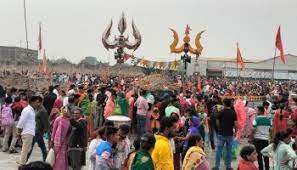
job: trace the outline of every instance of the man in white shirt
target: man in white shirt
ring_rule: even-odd
[[[60,94],[60,85],[56,85],[54,88],[53,93],[55,93],[57,96],[58,98],[60,96],[59,92]]]
[[[68,96],[64,97],[63,101],[63,105],[64,107],[68,105],[69,103],[68,102],[69,96],[74,95],[76,93],[75,88],[76,86],[73,84],[71,84],[69,89],[67,93],[67,95]]]
[[[145,90],[141,90],[139,96],[134,104],[135,107],[137,107],[136,119],[137,121],[137,131],[138,137],[140,137],[145,133],[146,119],[149,107],[147,100],[144,97],[144,96],[146,93],[146,91]]]
[[[35,110],[33,109],[37,109],[41,106],[42,102],[42,98],[39,96],[32,96],[29,101],[29,105],[22,110],[21,114],[20,119],[17,125],[17,132],[19,136],[20,134],[23,143],[22,145],[22,149],[20,159],[19,163],[18,161],[17,163],[22,165],[26,164],[27,160],[28,153],[29,153],[32,147],[33,138],[35,135],[36,122],[35,121]]]

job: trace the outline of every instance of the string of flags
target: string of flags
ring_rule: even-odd
[[[180,60],[175,60],[166,62],[160,61],[155,61],[149,60],[142,58],[138,58],[133,55],[132,55],[125,53],[123,58],[124,58],[125,62],[126,61],[131,58],[132,59],[131,61],[133,65],[142,67],[147,68],[151,68],[163,70],[177,70],[181,65],[182,61]]]

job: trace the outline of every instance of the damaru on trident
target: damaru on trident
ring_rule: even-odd
[[[179,38],[177,32],[173,29],[170,28],[170,29],[173,33],[173,35],[174,41],[171,43],[170,48],[171,53],[174,53],[179,54],[183,52],[184,52],[184,55],[181,56],[181,59],[184,63],[184,68],[186,72],[187,67],[187,63],[190,63],[191,61],[191,56],[188,55],[188,51],[189,52],[196,55],[196,63],[199,56],[200,56],[203,49],[203,48],[200,42],[201,37],[202,33],[206,30],[200,32],[196,35],[195,42],[195,44],[196,48],[193,48],[190,44],[190,38],[189,34],[190,34],[191,29],[187,24],[185,31],[185,37],[183,38],[183,42],[184,42],[181,46],[177,47],[179,40]]]
[[[102,42],[104,46],[107,50],[112,49],[116,49],[114,56],[117,61],[117,63],[124,63],[127,59],[131,57],[132,56],[128,54],[123,50],[126,48],[135,51],[137,50],[141,43],[141,36],[139,31],[134,23],[134,21],[132,21],[132,28],[133,32],[134,42],[130,42],[129,38],[127,35],[125,38],[124,33],[127,28],[127,24],[126,19],[124,13],[123,13],[119,21],[118,26],[118,30],[120,33],[120,35],[115,37],[113,41],[109,41],[110,33],[111,35],[111,30],[113,23],[112,19],[110,23],[108,26],[105,30],[102,36]]]

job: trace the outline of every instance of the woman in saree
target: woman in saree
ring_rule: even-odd
[[[49,130],[49,135],[48,133],[49,138],[49,142],[50,140],[49,145],[51,142],[51,136],[53,128],[54,122],[60,115],[61,108],[63,107],[63,99],[61,98],[57,98],[54,103],[53,107],[49,116],[50,125]]]
[[[54,103],[53,107],[49,116],[50,121],[53,122],[56,118],[60,116],[60,110],[63,106],[63,99],[61,98],[57,98]]]
[[[255,120],[257,113],[255,109],[250,107],[248,107],[248,101],[244,101],[245,105],[246,113],[246,119],[244,127],[241,136],[243,138],[247,138],[251,136],[252,135],[253,127],[253,121]]]
[[[61,114],[54,122],[51,137],[50,147],[54,149],[55,157],[55,162],[53,166],[53,170],[65,170],[69,167],[67,158],[68,144],[68,140],[70,133],[70,131],[71,127],[69,117],[70,119],[70,114],[67,108],[62,108]]]
[[[128,116],[128,110],[129,104],[126,98],[125,97],[124,93],[122,92],[121,91],[117,97],[116,102],[117,106],[118,104],[121,110],[121,115],[124,116]]]
[[[133,90],[131,90],[126,94],[126,98],[128,101],[129,106],[128,111],[128,116],[132,121],[133,119],[133,111],[135,99],[135,95]]]
[[[111,116],[112,113],[115,107],[115,104],[114,100],[115,96],[114,94],[113,96],[111,92],[107,92],[107,94],[106,94],[108,98],[106,102],[106,106],[104,108],[104,117],[105,119],[110,116]]]
[[[285,104],[283,103],[281,103],[278,110],[275,113],[273,118],[272,129],[273,136],[275,136],[276,133],[281,131],[285,129],[287,129],[287,124],[289,117],[289,113],[285,108]]]
[[[190,136],[188,144],[188,149],[186,153],[185,157],[183,161],[182,170],[206,170],[210,169],[209,167],[209,163],[206,158],[206,155],[203,150],[204,144],[202,137],[198,135],[194,135]]]

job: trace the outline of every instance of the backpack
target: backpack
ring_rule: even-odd
[[[5,105],[2,107],[1,118],[1,126],[10,126],[14,124],[14,121],[12,112],[11,105]]]

